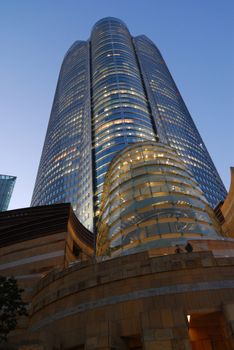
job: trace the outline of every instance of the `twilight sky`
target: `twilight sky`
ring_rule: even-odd
[[[80,39],[87,40],[92,27],[97,20],[107,16],[118,17],[126,23],[132,35],[144,34],[154,41],[159,48],[181,93],[227,189],[230,181],[229,167],[234,165],[233,155],[234,145],[234,0],[82,0],[0,0],[0,41],[1,45],[0,76],[0,174],[17,175],[17,180],[9,209],[29,206],[34,185],[60,67],[65,53],[75,40]]]

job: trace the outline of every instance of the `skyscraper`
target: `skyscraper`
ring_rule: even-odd
[[[116,154],[130,144],[147,141],[159,141],[172,147],[191,171],[212,207],[216,206],[226,195],[226,191],[206,148],[163,59],[158,49],[146,36],[132,37],[124,23],[117,18],[104,18],[94,25],[90,39],[86,41],[76,41],[68,51],[64,58],[59,77],[47,132],[40,163],[32,200],[32,206],[65,202],[71,202],[74,210],[80,221],[92,231],[94,211],[98,215],[105,176],[111,161]]]
[[[15,176],[3,175],[0,174],[0,212],[3,211],[7,210],[11,197],[13,190],[15,184],[16,178]]]

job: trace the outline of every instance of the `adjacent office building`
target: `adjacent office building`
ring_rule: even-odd
[[[214,207],[226,197],[226,191],[202,139],[191,117],[161,54],[153,42],[144,35],[132,37],[126,25],[119,19],[107,17],[94,24],[89,41],[76,41],[67,52],[63,61],[56,90],[50,119],[41,158],[32,200],[32,206],[67,202],[71,202],[77,217],[88,229],[93,230],[93,216],[98,217],[99,213],[104,180],[110,163],[116,154],[128,146],[137,142],[160,142],[174,149],[191,172],[204,193],[209,204]]]
[[[16,178],[15,176],[3,175],[0,174],[0,211],[5,211],[9,208],[8,207],[11,197],[13,190],[15,184]]]

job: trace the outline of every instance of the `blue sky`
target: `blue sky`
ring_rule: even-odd
[[[96,21],[103,17],[110,16],[121,18],[127,25],[132,35],[145,34],[154,41],[161,51],[194,120],[221,176],[228,189],[230,180],[229,167],[234,165],[233,155],[234,145],[233,135],[234,125],[234,1],[230,0],[115,0],[0,0],[0,31],[1,53],[0,76],[0,173],[18,176],[11,202],[10,209],[29,206],[34,185],[60,67],[65,53],[75,40],[88,38],[92,27]]]

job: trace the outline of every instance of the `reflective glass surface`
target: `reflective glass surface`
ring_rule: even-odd
[[[136,50],[149,101],[160,141],[167,143],[174,148],[183,160],[189,167],[204,192],[207,199],[211,206],[214,207],[227,196],[226,190],[213,163],[211,158],[197,129],[174,81],[161,54],[152,41],[145,36],[137,36],[134,40]]]
[[[92,111],[93,143],[95,164],[96,200],[97,208],[99,205],[104,178],[110,162],[117,152],[122,149],[127,145],[135,142],[147,140],[155,140],[155,132],[152,123],[152,119],[147,99],[145,94],[139,69],[130,33],[125,25],[122,21],[112,18],[108,18],[100,21],[94,26],[91,37],[92,86]]]
[[[124,23],[116,18],[108,17],[94,24],[90,39],[86,41],[76,41],[68,51],[62,63],[48,127],[31,204],[34,206],[55,203],[70,202],[78,218],[88,229],[93,230],[94,213],[98,214],[105,176],[109,168],[110,163],[115,155],[129,145],[140,142],[159,140],[175,149],[185,164],[187,164],[203,191],[208,201],[213,207],[226,196],[226,191],[211,159],[186,107],[159,51],[151,41],[144,36],[133,38]],[[169,159],[167,166],[171,166],[171,174],[177,175],[173,166],[173,159]],[[154,185],[153,198],[157,199],[158,186]],[[144,172],[144,167],[134,170],[141,176]],[[176,171],[183,172],[178,165]],[[190,179],[186,179],[188,187]],[[158,172],[163,170],[158,166]],[[155,173],[155,164],[152,165]],[[114,204],[118,207],[118,201]],[[162,187],[162,192],[166,189]]]
[[[71,202],[74,210],[79,219],[85,226],[91,230],[93,229],[93,192],[92,181],[91,127],[90,94],[89,45],[87,42],[83,42],[77,41],[70,49],[65,57],[61,68],[46,137],[34,190],[32,201],[32,205],[40,205],[67,202]]]
[[[8,209],[8,207],[11,197],[13,190],[15,184],[16,178],[15,176],[3,175],[0,174],[0,211],[4,211]]]
[[[219,226],[215,218],[213,210],[209,206],[205,197],[187,166],[181,160],[174,150],[170,147],[159,143],[152,143],[144,142],[127,147],[112,160],[105,181],[98,223],[97,254],[101,256],[106,255],[113,257],[127,254],[150,248],[171,246],[180,240],[203,238],[216,238],[219,231]]]

